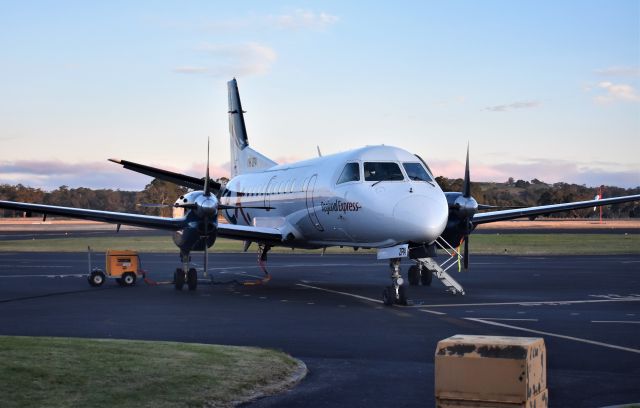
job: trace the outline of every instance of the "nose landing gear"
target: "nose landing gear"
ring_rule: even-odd
[[[404,286],[402,286],[404,282],[400,274],[400,266],[401,258],[391,258],[390,263],[392,285],[385,288],[383,292],[383,303],[387,306],[391,306],[395,304],[400,305],[407,305],[407,300]]]
[[[189,268],[189,264],[191,259],[190,254],[187,252],[181,251],[180,257],[182,264],[182,268],[177,268],[174,274],[174,285],[175,289],[179,291],[182,290],[185,283],[187,284],[189,290],[192,291],[196,290],[197,286],[197,271],[193,268]]]

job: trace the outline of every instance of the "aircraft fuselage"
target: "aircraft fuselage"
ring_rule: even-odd
[[[399,148],[387,146],[369,146],[363,148],[295,163],[279,165],[269,169],[238,175],[228,182],[220,200],[221,204],[237,206],[237,209],[222,210],[227,221],[233,224],[277,228],[282,231],[288,246],[311,248],[339,245],[370,248],[386,247],[408,242],[421,243],[431,243],[444,231],[448,216],[448,205],[444,194],[429,173],[430,181],[411,180],[407,167],[423,166],[416,156]],[[368,171],[380,163],[395,163],[403,174],[376,180]],[[341,181],[342,174],[347,163],[357,163],[358,180]],[[243,209],[242,206],[266,206],[274,209]]]

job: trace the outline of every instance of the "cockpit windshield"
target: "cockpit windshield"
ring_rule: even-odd
[[[360,179],[360,175],[359,164],[355,162],[351,163],[347,163],[338,179],[337,184],[341,184],[346,182],[359,181]]]
[[[418,181],[433,182],[432,178],[427,172],[421,163],[403,163],[403,166],[409,178],[413,181]]]
[[[404,180],[404,177],[397,163],[391,162],[364,162],[364,169],[365,181],[395,181]]]

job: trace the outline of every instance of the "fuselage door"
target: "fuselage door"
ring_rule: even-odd
[[[314,196],[315,188],[317,180],[317,174],[314,174],[309,180],[306,184],[305,194],[306,196],[306,204],[308,215],[312,225],[319,231],[325,231],[320,221],[316,212],[314,201]]]

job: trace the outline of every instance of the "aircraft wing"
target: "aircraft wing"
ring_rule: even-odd
[[[168,218],[136,214],[85,209],[37,204],[6,201],[0,201],[0,208],[44,214],[48,214],[88,220],[118,224],[128,225],[159,229],[168,230],[178,230],[186,227],[186,220],[183,218]]]
[[[525,217],[529,217],[570,210],[621,203],[635,201],[640,201],[640,195],[635,195],[595,200],[591,200],[576,202],[557,204],[505,210],[476,213],[471,220],[474,225]]]
[[[278,229],[263,227],[245,226],[219,223],[217,227],[217,236],[230,239],[272,243],[276,244],[282,242],[283,238],[282,234]]]
[[[204,190],[204,178],[201,179],[186,175],[132,162],[126,160],[114,159],[109,159],[109,161],[122,165],[126,169],[130,170],[169,182],[196,190]],[[213,180],[209,180],[209,184],[215,195],[221,189],[221,185]]]

